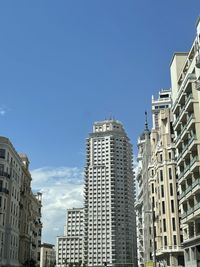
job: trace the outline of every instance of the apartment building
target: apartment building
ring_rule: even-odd
[[[33,192],[31,195],[31,203],[30,222],[30,234],[31,238],[30,251],[30,258],[34,260],[35,261],[37,266],[41,265],[40,264],[40,248],[41,244],[42,226],[41,218],[42,198],[42,194],[38,192],[34,194]]]
[[[8,138],[0,137],[0,240],[0,266],[19,266],[18,250],[19,248],[19,216],[20,196],[21,174],[21,160],[18,154]]]
[[[138,163],[137,182],[138,186],[138,191],[137,200],[135,206],[136,211],[137,227],[137,249],[138,267],[144,267],[152,258],[152,248],[150,235],[151,219],[148,213],[151,209],[150,198],[149,194],[148,173],[148,166],[150,162],[151,156],[150,136],[150,132],[148,128],[147,120],[146,118],[145,128],[143,132],[138,139],[138,155],[137,159]]]
[[[152,230],[152,245],[155,255],[154,260],[161,266],[172,266],[177,267],[184,266],[184,261],[182,245],[182,233],[180,227],[180,218],[178,202],[176,169],[174,135],[172,125],[172,121],[173,119],[171,109],[171,90],[162,90],[159,94],[158,100],[152,99],[152,114],[154,119],[156,111],[156,120],[153,120],[153,128],[151,132],[151,149],[152,153],[151,158],[151,162],[149,165],[149,181],[150,195],[152,206],[152,211],[151,215],[153,225]]]
[[[31,176],[28,169],[29,162],[27,156],[23,154],[18,154],[9,139],[5,137],[0,137],[0,240],[0,266],[10,266],[12,267],[21,265],[29,261],[31,258],[37,262],[38,254],[33,255],[31,252],[33,232],[30,232],[30,226],[32,222],[30,216],[34,206],[33,203],[37,202],[41,208],[41,200],[38,202],[37,197],[34,196],[31,190]],[[41,219],[41,212],[37,219]],[[37,248],[39,248],[39,243],[37,243]],[[33,220],[37,220],[35,216]]]
[[[78,266],[79,266],[83,265],[84,237],[84,209],[82,208],[73,208],[67,210],[67,216],[65,230],[65,235],[62,237],[58,237],[57,239],[56,254],[56,266],[59,267],[64,267],[66,263],[69,265],[74,264]]]
[[[44,243],[41,245],[40,258],[40,267],[54,267],[56,262],[56,258],[55,249],[54,245],[48,243]]]
[[[124,266],[128,264],[137,266],[136,253],[136,223],[134,206],[135,196],[135,191],[134,176],[132,162],[132,147],[125,131],[121,123],[115,120],[106,120],[94,123],[93,131],[87,140],[86,149],[87,150],[85,172],[85,186],[84,190],[85,196],[85,255],[84,262],[89,266],[103,266],[105,262],[110,266]]]
[[[173,125],[175,133],[175,143],[177,163],[178,168],[177,170],[180,199],[179,201],[181,213],[181,220],[183,231],[183,244],[185,255],[185,265],[189,267],[192,266],[199,266],[200,262],[200,183],[199,179],[200,175],[200,105],[199,81],[200,75],[200,52],[200,22],[198,19],[197,26],[197,35],[189,52],[187,53],[175,53],[170,66],[171,76],[172,92],[174,121]]]

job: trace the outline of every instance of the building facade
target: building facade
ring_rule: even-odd
[[[130,264],[137,267],[136,250],[136,238],[135,225],[136,223],[134,205],[135,195],[135,189],[134,176],[132,162],[132,148],[129,139],[126,134],[121,123],[115,120],[104,120],[106,121],[96,122],[93,127],[93,131],[87,140],[86,149],[87,151],[85,173],[85,240],[84,263],[88,266],[103,266],[105,262],[110,266],[123,266]]]
[[[137,247],[138,267],[144,267],[146,263],[148,263],[152,258],[152,247],[150,242],[151,240],[150,235],[151,219],[148,213],[151,209],[149,192],[148,175],[148,166],[150,162],[151,156],[150,136],[150,132],[148,128],[147,122],[146,120],[145,128],[144,132],[140,136],[138,139],[138,155],[137,159],[138,163],[138,169],[137,176],[138,190],[137,201],[135,206],[136,210],[137,226]]]
[[[63,267],[67,265],[70,266],[73,264],[78,266],[82,266],[84,258],[83,259],[84,246],[83,248],[84,242],[84,209],[82,208],[74,208],[72,209],[68,209],[67,212],[67,217],[65,229],[65,235],[62,237],[58,237],[57,239],[56,254],[56,266],[59,267]]]
[[[200,190],[199,192],[200,184],[199,178],[200,176],[200,98],[199,88],[200,68],[199,70],[200,64],[199,58],[200,44],[199,38],[200,32],[200,24],[198,20],[197,25],[197,36],[194,41],[190,50],[188,53],[176,53],[173,58],[171,64],[171,74],[172,92],[174,121],[173,125],[175,133],[175,144],[178,170],[177,170],[180,199],[181,220],[183,231],[183,244],[185,255],[185,264],[189,267],[199,266],[200,262]]]
[[[19,248],[19,218],[20,196],[21,174],[22,173],[21,166],[21,160],[18,154],[8,138],[0,137],[0,240],[0,266],[19,266],[19,256],[18,252]]]
[[[0,240],[0,266],[8,266],[12,267],[16,266],[20,266],[31,259],[31,258],[37,262],[38,254],[32,254],[32,246],[33,232],[31,232],[31,225],[33,222],[31,217],[31,213],[34,207],[33,203],[37,202],[41,208],[41,200],[38,202],[38,196],[34,196],[31,190],[31,176],[28,169],[29,162],[27,156],[23,154],[18,154],[9,139],[5,137],[0,137]],[[41,218],[41,211],[37,220]],[[37,243],[37,249],[39,249],[39,243]],[[35,216],[33,220],[37,219]]]
[[[152,101],[153,118],[155,109],[157,118],[153,123],[153,128],[151,134],[151,151],[152,149],[151,163],[149,166],[149,184],[152,207],[152,233],[153,237],[152,242],[152,247],[154,247],[155,258],[156,262],[162,266],[173,266],[175,267],[184,266],[183,251],[181,243],[182,243],[182,232],[180,226],[180,217],[178,201],[178,192],[176,170],[175,150],[174,141],[174,134],[172,126],[172,121],[173,119],[171,109],[171,92],[168,90],[162,90],[159,95],[159,99]],[[165,94],[165,103],[163,106],[163,98],[161,97],[161,93]],[[154,108],[156,104],[157,108]]]
[[[54,267],[56,263],[56,258],[55,249],[54,245],[46,243],[42,243],[44,244],[41,244],[40,257],[40,267]]]

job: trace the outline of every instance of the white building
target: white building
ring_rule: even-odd
[[[173,105],[172,110],[174,117],[173,127],[175,132],[175,142],[177,166],[178,168],[177,173],[180,196],[179,197],[179,206],[181,213],[181,220],[183,231],[183,246],[185,254],[185,266],[192,267],[197,267],[200,263],[200,182],[199,178],[200,176],[200,94],[199,90],[200,70],[200,20],[198,20],[197,27],[197,35],[189,52],[187,53],[175,53],[172,60],[170,68],[171,72],[172,93]]]
[[[87,140],[87,151],[85,173],[85,254],[84,261],[87,266],[103,266],[105,261],[110,266],[125,266],[125,264],[130,264],[136,266],[136,252],[135,214],[134,207],[135,191],[134,176],[132,162],[132,147],[121,123],[115,120],[104,120],[106,121],[96,122],[93,127],[93,131]]]
[[[46,243],[44,243],[41,245],[40,254],[40,267],[53,267],[55,266],[56,258],[55,249],[54,245]]]
[[[69,265],[74,264],[79,265],[79,266],[83,264],[83,249],[84,221],[84,209],[82,208],[74,208],[72,209],[68,209],[67,212],[67,217],[65,229],[65,235],[62,237],[58,237],[57,239],[56,256],[56,266],[59,267],[64,267],[66,262]]]

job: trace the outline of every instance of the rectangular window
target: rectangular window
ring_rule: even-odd
[[[168,169],[169,173],[169,179],[172,179],[172,169],[170,168]]]
[[[176,235],[173,236],[174,242],[175,247],[177,244],[177,242]]]
[[[162,213],[165,214],[165,203],[166,202],[162,201]]]
[[[166,219],[163,219],[163,229],[165,233],[166,231]]]
[[[164,236],[164,245],[167,246],[167,236]]]
[[[173,231],[177,230],[176,229],[175,218],[172,218],[172,221]]]
[[[174,202],[175,201],[171,200],[171,212],[174,213]]]
[[[154,193],[154,184],[152,184],[152,193]]]
[[[170,196],[173,196],[173,185],[174,184],[170,183]]]
[[[161,185],[161,197],[164,197],[164,187],[165,186]]]
[[[0,149],[0,158],[5,159],[5,149]]]
[[[169,160],[171,160],[171,152],[169,152],[168,156],[169,154]]]
[[[163,181],[163,172],[164,171],[160,170],[160,181]]]

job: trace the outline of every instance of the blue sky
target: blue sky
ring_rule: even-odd
[[[150,113],[151,95],[156,95],[159,89],[170,87],[169,66],[174,51],[188,51],[195,35],[195,22],[199,14],[200,6],[199,1],[174,0],[164,1],[157,0],[149,1],[90,0],[80,1],[61,0],[57,1],[0,1],[0,31],[1,35],[0,52],[0,118],[1,124],[0,135],[9,137],[18,151],[26,152],[30,159],[33,173],[49,173],[46,168],[50,168],[53,173],[61,169],[78,170],[74,178],[82,177],[81,171],[84,165],[85,139],[92,128],[92,122],[113,116],[122,121],[134,146],[134,153],[136,153],[136,140],[144,126],[144,112],[146,108]],[[40,183],[32,181],[37,189],[46,187],[53,188],[53,183],[41,178]],[[43,240],[53,242],[54,236],[49,237],[45,229]],[[65,173],[70,185],[70,171]],[[61,226],[64,222],[64,218],[57,233],[62,233]],[[57,193],[59,199],[59,189]]]

